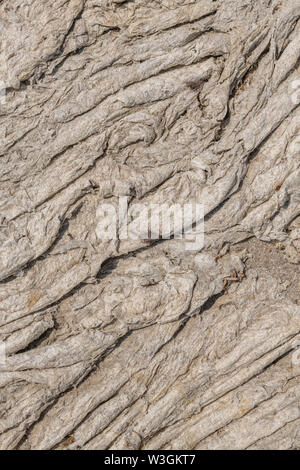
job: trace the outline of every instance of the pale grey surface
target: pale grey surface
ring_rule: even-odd
[[[300,449],[300,361],[295,348],[300,340],[299,274],[300,227],[299,218],[300,98],[295,100],[295,87],[300,79],[300,0],[241,0],[128,0],[1,0],[0,5],[0,78],[7,87],[6,103],[0,105],[0,340],[6,344],[7,360],[0,367],[0,449],[41,449],[64,448],[99,449]],[[188,202],[192,199],[205,205],[205,247],[199,252],[185,252],[183,241],[171,240],[148,246],[142,240],[102,242],[96,237],[96,211],[101,201],[118,205],[118,197],[127,195],[133,203]]]

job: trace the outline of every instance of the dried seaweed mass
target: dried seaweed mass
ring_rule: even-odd
[[[299,303],[300,189],[300,0],[44,0],[1,0],[0,9],[0,351],[0,449],[300,449],[300,307]],[[123,197],[128,199],[128,211],[136,204],[203,204],[205,216],[204,247],[186,251],[184,241],[174,235],[167,239],[157,232],[150,238],[147,226],[142,236],[105,239],[97,235],[99,208],[103,203],[117,209]]]

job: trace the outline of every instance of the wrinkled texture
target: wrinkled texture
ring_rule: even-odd
[[[0,104],[0,342],[5,344],[7,359],[0,363],[0,449],[300,449],[300,364],[296,348],[300,343],[299,266],[300,238],[300,107],[296,87],[300,88],[300,0],[73,0],[1,0],[0,5],[0,81],[6,88],[6,100]],[[120,196],[128,196],[130,207],[136,204],[201,202],[205,212],[205,235],[203,249],[187,251],[183,240],[102,240],[96,235],[98,206],[106,202],[117,206]]]

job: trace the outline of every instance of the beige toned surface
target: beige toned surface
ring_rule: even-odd
[[[300,449],[300,353],[299,256],[300,245],[299,204],[300,107],[295,91],[300,81],[300,2],[296,0],[186,0],[145,1],[77,0],[64,1],[4,0],[0,3],[0,78],[6,87],[6,102],[0,105],[0,338],[8,355],[0,366],[0,449]],[[197,252],[186,251],[181,240],[160,240],[150,246],[141,240],[101,241],[96,234],[98,205],[106,201],[116,206],[120,196],[128,196],[131,205],[138,203],[186,203],[192,200],[205,205],[205,247]]]

